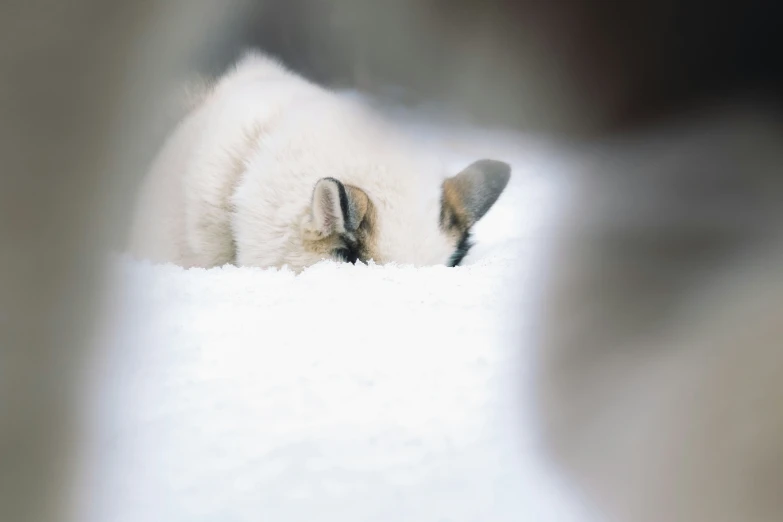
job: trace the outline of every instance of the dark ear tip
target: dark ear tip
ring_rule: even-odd
[[[334,178],[330,177],[324,177],[319,179],[318,179],[315,185],[316,187],[320,186],[324,184],[333,184],[339,186],[343,184],[338,180]]]
[[[510,180],[512,168],[508,163],[502,161],[490,159],[481,159],[472,165],[484,173],[486,177],[491,183],[493,189],[499,192],[504,190]]]
[[[335,188],[339,192],[344,185],[338,180],[334,178],[330,177],[324,177],[319,179],[318,179],[313,187],[313,196],[314,198],[324,190],[331,186]]]

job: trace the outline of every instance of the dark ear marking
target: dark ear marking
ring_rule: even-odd
[[[345,184],[334,178],[326,177],[319,180],[316,184],[313,192],[310,215],[309,228],[315,238],[322,237],[328,237],[334,234],[344,234],[348,232],[355,232],[362,223],[371,206],[368,196],[360,189]]]
[[[449,266],[458,266],[472,247],[470,232],[472,226],[483,217],[494,204],[505,189],[510,178],[511,169],[509,165],[499,161],[484,159],[472,164],[455,176],[446,180],[443,184],[441,200],[440,223],[441,229],[453,238],[456,244],[456,248],[449,261]]]
[[[318,237],[327,237],[333,234],[345,232],[345,213],[342,211],[341,192],[345,190],[340,182],[332,178],[323,178],[317,182],[314,188],[311,205],[311,213],[312,232]]]
[[[342,214],[346,229],[350,229],[350,217],[349,202],[348,197],[345,186],[338,180],[328,177],[330,178],[323,178],[336,184],[338,189],[340,209]]]
[[[473,245],[469,229],[462,234],[459,240],[456,248],[449,261],[449,267],[454,267],[459,266],[465,257],[469,252]]]
[[[446,180],[443,185],[441,220],[441,226],[447,230],[452,229],[467,230],[480,220],[495,203],[505,189],[510,179],[511,167],[506,163],[494,160],[484,159],[475,162],[453,177]]]
[[[351,204],[346,187],[341,181],[331,177],[326,177],[318,182],[327,182],[333,184],[336,188],[338,193],[340,213],[343,219],[344,229],[347,230],[352,230],[356,228],[357,223],[355,223],[357,217],[355,212],[352,212]]]
[[[307,247],[320,254],[326,254],[338,260],[351,263],[376,259],[376,220],[375,209],[368,195],[362,190],[354,186],[345,184],[334,178],[327,177],[319,179],[314,188],[310,209],[304,215],[300,224],[302,236],[307,243]]]

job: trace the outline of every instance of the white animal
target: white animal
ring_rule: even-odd
[[[252,51],[202,95],[161,150],[142,186],[132,230],[130,251],[136,257],[188,267],[209,267],[230,264],[264,267],[288,267],[298,271],[323,259],[420,265],[458,264],[469,249],[470,228],[490,209],[507,185],[511,167],[500,161],[480,160],[448,179],[439,161],[358,100],[341,97],[289,71],[270,57]]]

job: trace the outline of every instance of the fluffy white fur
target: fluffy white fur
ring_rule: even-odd
[[[131,253],[137,257],[189,267],[210,267],[228,263],[264,267],[288,266],[296,271],[317,262],[324,256],[304,249],[301,228],[310,211],[312,192],[319,178],[332,177],[365,190],[376,208],[376,263],[392,262],[416,265],[445,264],[454,250],[454,241],[440,230],[441,185],[446,174],[439,160],[421,149],[358,100],[343,98],[292,73],[267,56],[250,52],[229,72],[221,78],[179,126],[164,147],[144,182],[132,231]]]

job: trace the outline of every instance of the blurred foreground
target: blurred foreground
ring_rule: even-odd
[[[0,156],[4,161],[0,182],[0,387],[0,507],[4,521],[62,521],[76,462],[73,444],[79,422],[78,385],[93,353],[89,346],[100,303],[100,254],[120,243],[130,194],[166,129],[177,116],[162,109],[182,78],[222,69],[245,42],[268,48],[316,79],[386,95],[403,91],[405,100],[435,100],[470,121],[514,127],[570,140],[585,151],[585,167],[573,184],[573,204],[565,210],[543,290],[540,377],[545,432],[559,461],[599,510],[614,513],[621,520],[782,521],[783,421],[779,320],[780,291],[781,133],[778,111],[781,91],[781,7],[770,0],[716,3],[664,0],[620,5],[602,0],[366,2],[355,0],[277,2],[133,1],[111,6],[92,0],[59,1],[6,1],[0,8]]]

